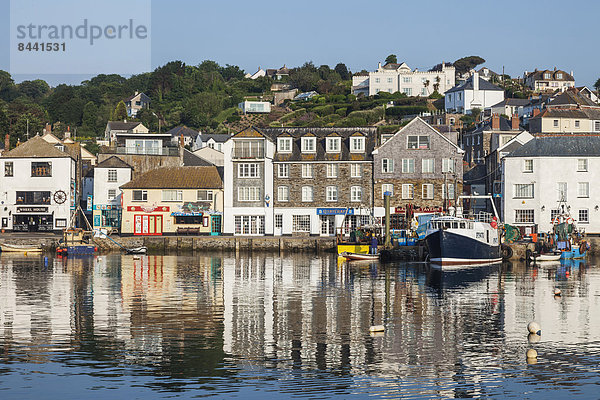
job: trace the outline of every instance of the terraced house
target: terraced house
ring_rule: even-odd
[[[372,151],[374,147],[377,128],[270,128],[262,130],[277,146],[273,157],[274,227],[274,235],[310,235],[335,236],[337,227],[344,225],[352,228],[369,223],[372,210]]]
[[[406,222],[407,208],[416,214],[441,211],[455,205],[457,196],[462,193],[463,166],[462,161],[464,151],[456,145],[456,132],[441,133],[421,119],[417,117],[373,151],[374,211],[375,218],[381,218],[385,215],[384,200],[384,193],[389,192],[391,196],[390,200],[392,222],[393,228],[402,228]]]

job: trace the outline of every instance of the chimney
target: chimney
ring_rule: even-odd
[[[479,91],[479,74],[478,72],[474,72],[473,75],[473,90],[476,91],[474,92]]]
[[[52,133],[52,128],[51,124],[47,123],[44,129],[44,133]]]
[[[5,152],[10,150],[10,136],[11,135],[7,134],[5,136],[5,145],[4,150]]]
[[[140,93],[136,90],[134,95],[136,96]]]
[[[534,117],[540,114],[540,109],[536,108],[532,110],[534,111],[533,112],[532,116]]]
[[[500,128],[500,121],[499,116],[497,113],[493,113],[495,114],[492,114],[492,130],[499,130]]]
[[[574,77],[574,72],[572,69],[570,72],[571,77]]]
[[[69,139],[71,135],[70,130],[70,125],[69,127],[68,125],[67,130],[64,134],[64,139]]]
[[[519,130],[519,122],[520,122],[519,118],[517,114],[513,114],[511,120],[512,126],[512,130]]]
[[[381,62],[378,62],[378,69],[382,68],[381,67]]]
[[[183,148],[185,145],[184,137],[182,133],[180,136],[180,146]]]

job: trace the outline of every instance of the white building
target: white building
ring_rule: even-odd
[[[410,96],[430,96],[434,91],[443,94],[455,85],[455,68],[442,63],[442,67],[441,71],[419,71],[416,69],[412,70],[405,62],[400,63],[388,63],[382,66],[379,62],[377,70],[363,75],[355,75],[352,79],[352,93],[356,95],[361,94],[371,96],[381,92],[386,92],[391,93],[400,92]]]
[[[60,150],[40,137],[36,136],[12,150],[3,154],[1,158],[4,173],[0,177],[0,196],[3,206],[0,210],[1,228],[16,231],[46,231],[61,230],[68,226],[71,210],[76,204],[76,162],[70,155]]]
[[[94,170],[93,213],[93,224],[94,228],[100,228],[119,229],[121,224],[121,200],[122,192],[120,187],[131,180],[133,168],[128,164],[116,156],[112,156],[98,164]]]
[[[105,129],[105,141],[107,141],[112,145],[117,139],[117,135],[122,134],[149,134],[149,129],[145,127],[142,123],[138,122],[114,121],[108,121],[107,125]]]
[[[196,144],[198,136],[200,132],[196,130],[183,125],[174,128],[166,132],[171,135],[171,143],[179,144],[183,137],[183,145],[192,147],[192,151],[196,148]]]
[[[271,113],[271,103],[264,101],[251,101],[247,100],[238,104],[238,108],[245,114],[250,113]]]
[[[538,231],[551,231],[551,221],[560,212],[568,212],[579,228],[583,228],[588,233],[600,233],[600,190],[595,183],[600,175],[600,136],[579,136],[565,135],[563,136],[537,137],[529,141],[503,158],[503,205],[505,222],[512,225],[529,226],[538,225]]]
[[[504,100],[504,90],[479,77],[479,73],[474,73],[472,77],[467,80],[464,84],[455,87],[447,91],[445,95],[445,112],[470,113],[472,109],[477,108],[483,111],[485,109],[496,105]]]

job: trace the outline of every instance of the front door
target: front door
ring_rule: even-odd
[[[162,235],[162,215],[134,215],[134,235]]]
[[[320,216],[321,224],[321,236],[334,236],[335,234],[335,216],[333,215],[322,215]]]

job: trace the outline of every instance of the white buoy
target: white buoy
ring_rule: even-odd
[[[372,331],[368,334],[372,337],[385,337],[384,332],[380,331],[376,332]]]
[[[527,359],[533,358],[537,358],[538,354],[536,350],[534,349],[529,349],[526,354]]]
[[[562,293],[560,288],[556,287],[554,289],[554,295],[557,296],[561,296]]]
[[[381,332],[385,331],[385,327],[382,325],[373,325],[375,326],[371,326],[369,329],[370,332]]]
[[[538,335],[541,335],[541,328],[539,324],[537,322],[533,321],[528,324],[527,328],[530,333],[534,333]]]
[[[538,343],[540,342],[541,336],[535,333],[529,333],[528,338],[528,342],[533,344]]]

